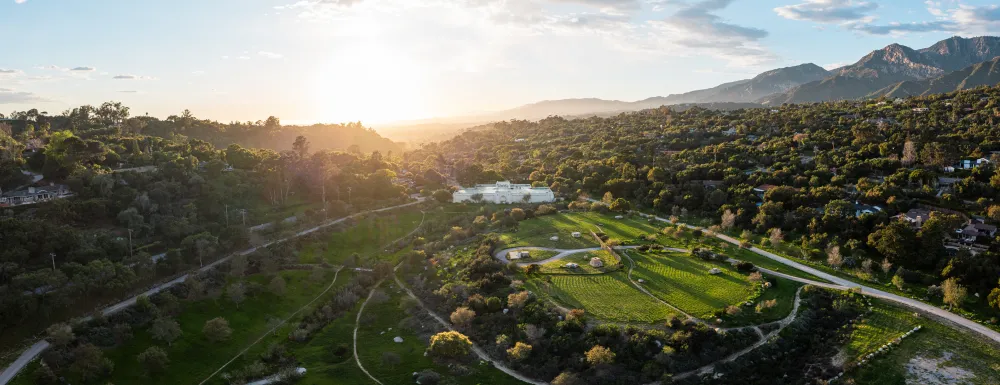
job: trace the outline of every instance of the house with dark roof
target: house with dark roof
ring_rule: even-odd
[[[899,214],[897,218],[904,220],[910,223],[912,227],[916,228],[920,228],[924,222],[930,218],[932,211],[925,209],[918,208],[914,208],[904,213]]]
[[[961,228],[955,230],[956,233],[960,241],[971,244],[976,242],[981,239],[987,240],[992,238],[996,235],[997,227],[993,225],[986,224],[978,220],[972,220]]]
[[[31,204],[70,197],[74,195],[65,185],[61,185],[51,184],[53,185],[42,187],[30,187],[23,189],[13,191],[3,192],[0,196],[0,207],[7,207]]]

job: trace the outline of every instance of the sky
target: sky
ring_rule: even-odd
[[[54,115],[80,105],[119,101],[131,107],[131,114],[164,117],[189,109],[196,117],[224,121],[254,121],[277,115],[285,123],[362,121],[371,124],[498,111],[543,100],[591,97],[631,101],[710,87],[771,69],[811,62],[829,68],[852,63],[873,50],[896,42],[919,49],[950,36],[1000,35],[1000,6],[989,0],[319,0],[0,0],[0,36],[6,37],[0,60],[0,113],[36,108]]]

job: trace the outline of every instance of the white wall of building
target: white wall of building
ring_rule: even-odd
[[[453,193],[453,202],[474,202],[472,197],[478,194],[482,195],[481,202],[501,204],[510,204],[523,203],[526,195],[531,197],[528,203],[539,203],[554,202],[555,198],[554,194],[550,188],[534,188],[526,184],[512,184],[506,181],[501,181],[493,185],[480,185],[470,188],[463,188]]]

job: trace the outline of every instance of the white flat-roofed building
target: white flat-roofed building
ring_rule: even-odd
[[[478,198],[480,202],[503,204],[520,203],[534,203],[555,202],[554,194],[550,188],[546,187],[533,187],[527,184],[512,184],[508,181],[498,181],[495,185],[481,184],[471,188],[462,188],[453,193],[453,202],[475,202],[474,196]]]

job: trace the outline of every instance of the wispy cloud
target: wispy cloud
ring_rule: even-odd
[[[156,78],[146,76],[142,76],[129,74],[124,74],[122,75],[117,75],[112,78],[112,79],[119,80],[152,80]]]
[[[960,24],[943,16],[946,13],[938,8],[938,4],[932,1],[925,2],[928,6],[928,12],[938,19],[911,23],[891,22],[880,24],[876,24],[877,17],[873,14],[880,6],[876,3],[871,1],[851,0],[804,0],[803,3],[778,7],[773,9],[778,15],[791,20],[809,21],[821,24],[831,24],[838,25],[847,30],[873,35],[889,35],[898,36],[910,33],[937,32],[953,32],[961,29]]]
[[[33,103],[48,102],[51,101],[34,93],[26,92],[19,92],[9,89],[2,89],[0,92],[0,104],[16,104]]]
[[[94,67],[75,67],[71,69],[70,70],[70,71],[87,72],[92,72],[96,70]]]
[[[279,59],[283,57],[283,55],[278,53],[271,52],[265,51],[259,51],[257,54],[262,57],[270,59]]]
[[[705,54],[724,59],[737,66],[753,66],[768,62],[776,59],[776,55],[759,43],[770,34],[766,30],[735,24],[715,14],[732,4],[732,0],[703,0],[699,1],[667,0],[660,0],[657,5],[664,10],[676,7],[674,13],[662,20],[650,22],[656,32],[654,36],[659,42],[658,46],[674,47],[693,54]]]
[[[14,0],[15,4],[23,4],[27,2],[27,0]]]

